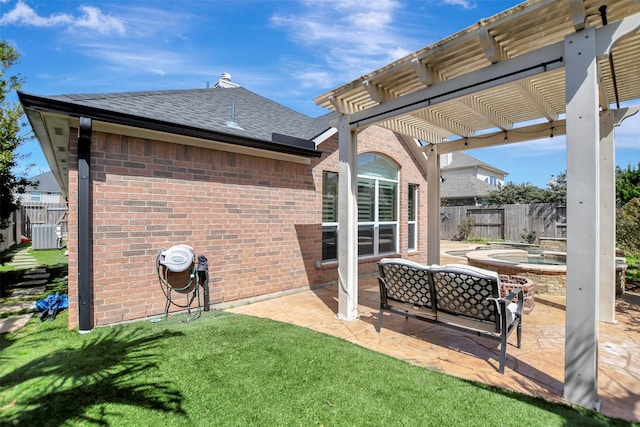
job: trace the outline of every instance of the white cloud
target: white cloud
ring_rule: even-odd
[[[412,42],[401,34],[402,24],[395,21],[402,5],[394,0],[369,1],[361,0],[318,0],[303,2],[304,8],[298,13],[274,14],[270,20],[273,25],[287,30],[292,41],[317,52],[316,63],[289,69],[296,70],[294,77],[302,83],[314,81],[323,88],[358,77],[405,55],[411,51],[404,47]]]
[[[19,1],[14,8],[14,9],[4,14],[0,19],[0,25],[9,25],[7,24],[23,25],[39,27],[50,27],[60,25],[69,25],[73,20],[72,16],[65,14],[59,14],[51,15],[48,17],[39,17],[33,9],[23,2]]]
[[[90,43],[85,43],[81,45],[81,50],[86,54],[107,63],[109,67],[119,70],[137,73],[146,72],[156,75],[164,75],[169,74],[170,70],[183,69],[187,63],[186,59],[179,53],[161,49],[153,49],[146,45],[130,44]]]
[[[476,9],[474,8],[478,7],[474,1],[466,0],[444,0],[444,3],[450,5],[459,6],[466,10]]]
[[[0,25],[19,25],[33,27],[54,27],[63,26],[72,29],[82,28],[92,30],[100,34],[112,34],[125,35],[125,30],[124,22],[117,18],[103,14],[101,10],[95,7],[84,6],[80,7],[82,14],[77,16],[64,13],[52,14],[48,16],[40,16],[31,7],[21,0],[16,3],[14,8],[0,17]]]
[[[121,35],[125,35],[125,28],[124,23],[120,19],[105,15],[97,7],[82,6],[80,9],[85,13],[73,23],[78,27],[94,30],[101,34],[109,34],[113,33]]]

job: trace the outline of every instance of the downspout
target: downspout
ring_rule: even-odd
[[[90,155],[92,131],[92,119],[82,116],[79,120],[78,153],[78,225],[77,231],[78,246],[78,309],[79,333],[85,333],[90,332],[92,328],[91,262],[90,221]]]

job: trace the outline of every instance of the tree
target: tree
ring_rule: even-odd
[[[529,182],[525,183],[517,184],[510,182],[500,189],[488,193],[487,200],[492,204],[516,204],[539,203],[543,203],[548,201],[549,197],[548,191],[541,189]]]
[[[640,198],[633,198],[626,203],[623,207],[617,210],[616,227],[616,244],[621,248],[631,254],[640,254]]]
[[[562,204],[566,203],[567,189],[567,180],[566,171],[559,173],[556,177],[552,177],[548,185],[548,190],[549,198],[548,202],[557,202]]]
[[[616,165],[616,201],[619,208],[625,205],[634,198],[640,198],[640,163],[638,163],[638,169],[634,168],[629,164],[625,170]]]
[[[551,179],[546,189],[542,189],[529,182],[518,184],[510,183],[499,189],[488,193],[487,198],[489,203],[498,205],[507,204],[553,203],[565,203],[567,187],[566,172],[562,172]]]
[[[22,87],[23,79],[18,75],[5,76],[12,66],[17,64],[19,53],[4,40],[0,40],[0,229],[6,229],[10,224],[10,219],[13,212],[21,206],[17,195],[24,193],[30,183],[26,177],[29,166],[21,172],[16,172],[19,162],[25,159],[28,155],[17,154],[17,148],[28,139],[28,133],[25,132],[24,113],[20,104],[16,102],[12,102],[7,99],[10,93]],[[0,233],[0,239],[4,238]]]

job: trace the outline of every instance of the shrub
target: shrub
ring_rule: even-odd
[[[458,233],[455,240],[466,241],[469,237],[472,230],[475,225],[474,221],[469,214],[458,224]]]
[[[529,232],[525,229],[523,234],[521,236],[522,239],[529,244],[533,244],[536,242],[537,236],[537,232],[534,230]]]
[[[618,210],[616,222],[616,237],[617,245],[624,250],[632,254],[640,254],[640,198],[633,198]]]

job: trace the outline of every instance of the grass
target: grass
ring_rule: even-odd
[[[31,321],[23,330],[0,337],[0,425],[157,425],[170,426],[212,425],[221,426],[270,425],[303,426],[461,425],[468,426],[502,425],[553,426],[578,425],[631,425],[626,422],[477,383],[458,379],[406,363],[324,334],[271,320],[211,311],[192,323],[181,323],[178,316],[159,322],[140,322],[96,329],[86,336],[67,330],[65,312],[52,322]]]
[[[63,293],[67,293],[68,288],[67,283],[68,260],[65,254],[65,249],[33,250],[30,243],[22,243],[0,253],[0,259],[4,260],[0,268],[0,304],[7,302],[7,297],[11,296],[12,290],[17,284],[23,281],[24,276],[27,271],[26,269],[17,269],[9,263],[11,259],[10,253],[17,249],[28,248],[28,253],[34,257],[39,264],[47,266],[47,271],[50,275],[46,285],[45,291],[38,295],[32,297],[13,300],[13,302],[18,302],[22,300],[34,300],[41,299],[52,293],[58,292]],[[30,310],[23,310],[22,312],[8,313],[0,314],[0,317],[6,317],[10,315],[27,312]]]
[[[190,323],[181,323],[181,315],[158,322],[142,322],[98,328],[87,335],[68,330],[67,312],[63,310],[54,321],[40,322],[33,318],[26,327],[14,333],[0,335],[0,425],[105,425],[132,426],[157,424],[167,426],[213,425],[220,426],[308,426],[449,425],[482,426],[495,424],[507,426],[636,425],[588,411],[551,403],[544,400],[430,371],[315,331],[269,320],[213,311]],[[66,267],[66,259],[56,251],[35,251],[39,261],[56,268]],[[66,293],[66,281],[61,281],[61,287]]]
[[[625,275],[628,288],[633,288],[640,289],[640,257],[637,255],[630,255],[626,257],[626,262],[628,267]]]

